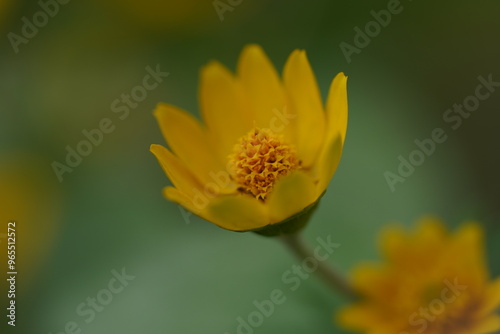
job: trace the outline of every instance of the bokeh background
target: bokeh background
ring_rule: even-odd
[[[280,278],[296,261],[279,242],[253,234],[226,231],[191,215],[186,220],[178,206],[163,199],[160,190],[169,183],[148,148],[151,143],[164,143],[151,112],[159,101],[175,104],[198,116],[197,93],[199,68],[214,58],[233,69],[243,46],[252,42],[262,45],[280,72],[289,53],[296,48],[306,49],[325,99],[330,80],[341,70],[349,76],[349,128],[342,161],[319,208],[303,235],[314,245],[316,238],[329,236],[341,245],[329,260],[346,272],[359,261],[379,258],[376,246],[378,231],[392,221],[410,226],[423,214],[436,214],[453,227],[465,220],[480,220],[486,229],[487,252],[492,276],[500,275],[500,189],[499,158],[500,88],[454,131],[442,119],[444,111],[473,94],[480,75],[500,81],[499,0],[439,2],[402,0],[402,11],[348,62],[339,46],[343,42],[354,45],[355,27],[364,28],[373,18],[371,12],[388,8],[388,1],[233,1],[221,20],[211,0],[159,1],[110,0],[68,1],[32,36],[13,48],[9,32],[21,36],[25,16],[30,22],[42,7],[37,1],[0,0],[0,194],[0,233],[5,233],[9,219],[17,222],[18,267],[16,328],[6,326],[5,235],[1,235],[1,333],[61,333],[72,320],[85,334],[114,333],[236,333],[238,316],[245,318],[255,309],[253,301],[267,299],[273,289],[285,290],[287,299],[254,333],[345,333],[332,322],[333,312],[347,302],[315,277],[304,280],[298,290],[292,293]],[[387,171],[397,172],[399,154],[407,157],[416,147],[413,140],[428,138],[435,127],[445,128],[448,139],[392,193],[383,174]],[[64,163],[67,144],[73,148],[84,138],[81,131],[95,129],[103,118],[111,119],[116,128],[60,182],[51,167],[54,161]],[[158,66],[170,75],[122,120],[111,109],[111,102],[141,83],[147,68]],[[107,287],[115,269],[136,277],[88,322],[75,312],[78,305]]]

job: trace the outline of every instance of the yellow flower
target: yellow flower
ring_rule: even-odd
[[[386,262],[380,265],[368,264],[359,265],[353,273],[352,284],[363,297],[360,301],[340,311],[338,315],[338,322],[347,328],[370,334],[407,334],[411,333],[442,334],[478,334],[491,333],[500,329],[500,317],[495,312],[500,305],[500,277],[490,282],[484,254],[482,229],[479,224],[472,222],[465,223],[453,234],[448,233],[442,222],[432,218],[421,219],[416,232],[407,234],[400,228],[391,228],[386,230],[381,239],[381,248]]]
[[[205,124],[201,123],[187,112],[168,104],[159,104],[154,112],[170,150],[160,145],[152,145],[151,149],[174,186],[163,189],[166,197],[201,217],[223,228],[236,231],[262,231],[267,226],[275,226],[313,206],[324,192],[339,162],[347,128],[347,108],[346,77],[340,72],[331,84],[327,103],[323,105],[315,77],[303,50],[294,50],[284,66],[282,81],[261,47],[249,44],[241,53],[235,76],[220,63],[213,61],[202,69],[199,96],[201,113]],[[272,233],[283,233],[282,229]]]

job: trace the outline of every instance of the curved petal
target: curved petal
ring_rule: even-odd
[[[192,115],[174,106],[160,103],[155,109],[154,114],[157,119],[163,135],[171,149],[175,152],[176,156],[182,160],[184,164],[201,183],[206,184],[213,181],[211,175],[225,169],[224,165],[214,157],[213,150],[208,141],[206,133],[198,121]],[[229,181],[225,186],[230,187]]]
[[[314,162],[322,145],[325,128],[325,115],[318,86],[313,72],[308,61],[305,51],[301,50],[295,50],[289,57],[285,65],[283,73],[284,84],[296,116],[294,120],[295,126],[295,145],[304,168],[310,167]]]
[[[163,190],[163,194],[167,199],[180,205],[191,212],[199,216],[203,214],[205,207],[200,207],[196,205],[192,198],[191,198],[176,188],[172,187],[165,187]]]
[[[325,190],[334,174],[341,157],[347,129],[347,92],[346,88],[347,78],[343,73],[339,73],[334,79],[330,87],[326,108],[326,132],[324,138],[324,144],[318,157],[315,172],[320,181],[318,187],[318,192],[321,193]]]
[[[252,124],[257,127],[262,128],[269,128],[275,132],[283,132],[287,140],[291,140],[290,135],[292,131],[288,123],[283,126],[279,121],[283,122],[280,116],[289,107],[286,100],[285,93],[278,75],[272,64],[260,46],[256,45],[250,45],[245,47],[241,54],[238,62],[237,71],[238,76],[245,91],[248,101],[252,108]]]
[[[235,195],[219,196],[211,201],[207,209],[207,213],[208,220],[225,229],[236,231],[244,231],[253,230],[269,224],[266,207],[262,202],[250,196],[239,194],[241,195]]]
[[[339,73],[333,80],[330,86],[329,92],[326,105],[326,114],[327,124],[326,128],[327,136],[326,134],[327,139],[340,135],[342,143],[344,143],[347,129],[348,115],[347,88],[347,78],[343,73]]]
[[[212,144],[216,146],[219,159],[225,164],[227,160],[227,156],[233,151],[233,148],[239,138],[247,133],[253,127],[253,123],[248,104],[245,99],[241,85],[223,65],[214,61],[207,65],[201,70],[201,74],[199,90],[199,96],[201,112],[209,131],[209,135],[212,140]]]
[[[190,197],[194,196],[194,190],[202,187],[199,181],[195,178],[182,161],[173,154],[166,148],[160,145],[152,144],[150,150],[156,157],[161,166],[174,186],[182,192]]]
[[[278,180],[273,189],[266,200],[266,205],[268,205],[270,218],[271,223],[279,223],[299,212],[317,200],[316,187],[313,180],[303,171],[298,170]]]
[[[324,143],[325,144],[321,151],[316,164],[316,176],[319,180],[317,189],[318,195],[324,192],[333,176],[337,168],[341,158],[343,148],[341,136],[339,135]]]

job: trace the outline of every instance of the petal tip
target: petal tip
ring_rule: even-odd
[[[250,52],[264,52],[262,47],[259,44],[255,43],[250,43],[252,44],[247,44],[244,48],[243,47],[242,54]]]
[[[223,66],[219,61],[215,60],[210,60],[210,61],[202,66],[202,72],[204,72],[212,70],[216,68],[223,67]]]
[[[159,157],[167,151],[169,150],[163,146],[159,144],[151,144],[150,147],[150,152],[158,158],[156,159],[160,159]]]
[[[153,111],[153,115],[158,119],[165,113],[169,110],[171,106],[169,104],[162,102],[158,102]]]

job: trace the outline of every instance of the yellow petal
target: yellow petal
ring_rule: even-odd
[[[229,195],[216,197],[208,205],[206,214],[209,221],[225,229],[236,231],[246,231],[256,229],[265,226],[269,224],[266,207],[258,200],[250,196],[239,194],[241,195]]]
[[[415,238],[419,240],[423,244],[427,245],[430,243],[437,243],[441,244],[445,242],[446,238],[448,237],[448,233],[446,228],[443,222],[437,218],[432,216],[424,216],[418,220],[416,233],[415,234]]]
[[[341,326],[352,330],[363,331],[372,326],[373,323],[377,321],[375,313],[372,305],[360,304],[356,304],[345,307],[339,311],[336,315],[336,320]]]
[[[340,135],[338,135],[331,140],[325,143],[325,144],[321,151],[317,161],[317,165],[315,167],[316,172],[316,176],[319,180],[317,188],[317,193],[320,194],[324,192],[328,185],[336,170],[341,158],[343,148],[342,143],[342,139]]]
[[[182,161],[173,154],[166,148],[160,145],[152,144],[149,150],[155,155],[161,166],[174,186],[182,192],[190,197],[194,196],[194,189],[198,189],[202,187],[196,178],[195,178]]]
[[[483,233],[479,224],[470,222],[471,223],[462,224],[453,236],[452,241],[448,248],[449,257],[452,258],[456,257],[456,254],[461,254],[460,262],[455,261],[455,269],[459,276],[464,277],[468,281],[469,287],[469,291],[473,290],[477,293],[482,290],[484,285],[488,278],[487,266],[485,261]]]
[[[483,295],[484,295],[484,301],[478,313],[482,315],[485,315],[489,313],[494,312],[500,308],[500,277],[493,281],[488,284]]]
[[[164,195],[167,199],[180,205],[185,209],[198,216],[208,221],[210,218],[207,211],[209,204],[209,200],[205,201],[207,197],[203,198],[203,193],[198,193],[193,196],[195,197],[190,197],[180,191],[176,188],[170,187],[166,187],[162,190]],[[183,212],[183,219],[185,215]]]
[[[435,259],[437,254],[442,254],[446,246],[447,241],[449,237],[449,234],[445,226],[441,220],[431,216],[422,217],[418,222],[418,226],[416,232],[410,238],[409,244],[406,248],[413,248],[415,253],[417,253],[418,260],[424,263],[430,263],[432,259]]]
[[[383,309],[376,309],[380,305],[375,305],[368,303],[361,303],[345,307],[338,312],[335,320],[342,326],[349,329],[370,334],[377,334],[400,333],[400,331],[393,328],[394,324],[387,320],[391,316],[385,313]]]
[[[295,133],[295,145],[304,168],[311,166],[316,158],[323,142],[325,127],[325,115],[318,86],[313,72],[308,61],[305,51],[301,50],[295,50],[289,57],[285,65],[283,74],[284,84],[296,116],[293,120],[296,126]]]
[[[316,188],[313,181],[305,172],[298,170],[278,180],[266,201],[266,203],[269,207],[269,212],[271,223],[278,223],[298,213],[308,206],[316,201],[318,197],[316,193]]]
[[[500,316],[495,314],[492,314],[486,318],[478,321],[479,323],[475,326],[471,332],[468,332],[468,334],[487,334],[492,333],[490,334],[497,333],[500,329]]]
[[[176,188],[172,187],[164,187],[163,192],[164,196],[169,200],[178,204],[182,206],[187,210],[197,215],[199,215],[203,212],[205,208],[196,206],[191,198]]]
[[[286,101],[285,94],[277,72],[260,46],[256,45],[250,45],[245,47],[240,56],[237,68],[238,76],[242,84],[253,114],[252,121],[253,125],[260,128],[269,128],[276,132],[273,128],[277,126],[275,123],[278,117],[277,113],[281,112],[288,107]],[[284,130],[285,139],[289,140],[288,135],[291,129],[285,125]]]
[[[382,235],[380,247],[383,253],[390,263],[410,273],[415,272],[428,272],[431,268],[435,268],[441,264],[435,264],[442,260],[441,256],[446,238],[446,231],[443,224],[438,220],[431,217],[425,217],[420,220],[417,231],[411,234],[407,234],[402,228],[393,226],[386,228]]]
[[[318,157],[315,170],[316,175],[319,179],[318,192],[321,193],[326,189],[340,161],[347,128],[347,92],[346,88],[347,78],[343,73],[339,73],[334,79],[330,87],[326,108],[326,132],[324,138],[324,144]]]
[[[402,256],[402,251],[406,249],[407,243],[405,231],[399,226],[392,226],[385,228],[381,235],[379,245],[380,243],[379,249],[380,248],[383,255],[388,259],[394,261]]]
[[[369,297],[375,300],[380,299],[378,298],[386,292],[381,290],[387,280],[387,270],[378,265],[370,263],[362,263],[357,265],[352,273],[352,283],[355,289],[357,289],[361,294],[361,295]]]
[[[160,126],[162,133],[170,147],[179,159],[183,160],[184,164],[201,183],[205,184],[212,181],[211,174],[224,169],[224,164],[215,159],[212,148],[208,142],[206,133],[198,121],[190,114],[174,106],[163,104],[159,104],[154,112]],[[229,182],[226,186],[229,186]]]
[[[212,139],[212,144],[216,145],[218,157],[225,164],[227,160],[227,156],[233,151],[233,148],[239,138],[247,133],[253,126],[252,116],[250,114],[248,103],[245,99],[243,94],[242,87],[228,70],[224,66],[217,62],[213,61],[202,69],[201,74],[199,92],[199,96],[201,112],[209,131],[209,134]]]
[[[343,73],[339,73],[332,82],[330,87],[326,105],[326,109],[327,127],[326,126],[327,137],[331,138],[340,135],[342,143],[344,143],[347,129],[348,113],[347,90],[347,78]]]
[[[454,234],[453,238],[456,244],[458,244],[468,250],[477,250],[474,255],[478,256],[480,258],[484,258],[484,252],[482,251],[484,244],[484,239],[483,232],[481,227],[478,223],[472,222],[466,222],[461,225]]]

